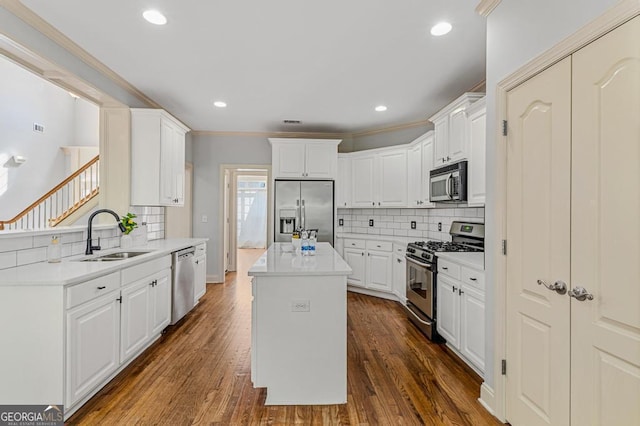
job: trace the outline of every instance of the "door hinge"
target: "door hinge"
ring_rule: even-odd
[[[507,240],[502,240],[502,254],[505,255],[507,254]]]
[[[506,375],[506,361],[507,360],[503,359],[501,361],[501,373],[502,375]]]
[[[502,132],[503,136],[507,136],[507,120],[503,120],[502,125]]]

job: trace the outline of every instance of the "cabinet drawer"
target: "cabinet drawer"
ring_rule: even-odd
[[[366,243],[366,247],[368,250],[372,250],[383,251],[391,252],[392,250],[393,242],[367,240]]]
[[[347,248],[352,248],[365,249],[366,244],[364,240],[352,239],[345,239],[344,243],[344,247]]]
[[[395,243],[393,245],[393,252],[398,255],[403,256],[405,255],[407,246],[406,245],[402,245]]]
[[[206,244],[203,243],[196,246],[195,251],[195,256],[203,255],[206,254]]]
[[[72,286],[66,289],[66,308],[69,309],[120,288],[120,276],[118,271],[110,274],[87,281],[83,283]]]
[[[171,266],[171,256],[163,256],[163,257],[151,260],[141,264],[124,269],[121,272],[122,286],[126,285],[133,282],[137,281]]]
[[[442,259],[438,259],[438,273],[446,275],[457,280],[460,280],[460,268],[461,268],[458,264],[450,262],[446,260]]]
[[[461,280],[463,284],[467,284],[483,290],[485,289],[484,277],[484,273],[480,271],[474,270],[463,266],[461,269]]]

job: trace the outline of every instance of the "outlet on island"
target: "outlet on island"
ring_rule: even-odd
[[[416,229],[417,226],[416,221],[411,221],[410,224],[411,229]]]
[[[310,301],[308,300],[293,300],[291,303],[291,311],[294,312],[309,312],[310,310]]]
[[[374,221],[373,219],[369,219],[369,226],[372,227],[374,226]]]
[[[442,224],[440,221],[438,224],[438,231],[442,231]]]

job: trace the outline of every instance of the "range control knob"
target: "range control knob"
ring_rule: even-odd
[[[409,248],[406,250],[410,253],[415,253],[415,249],[411,248]]]
[[[430,256],[426,253],[422,253],[421,257],[423,258],[427,258]]]

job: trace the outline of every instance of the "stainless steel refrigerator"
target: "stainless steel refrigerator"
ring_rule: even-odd
[[[334,182],[330,180],[300,181],[292,180],[275,180],[274,204],[275,208],[274,241],[279,242],[290,242],[293,232],[299,228],[317,231],[317,242],[329,242],[333,247],[334,227]]]

